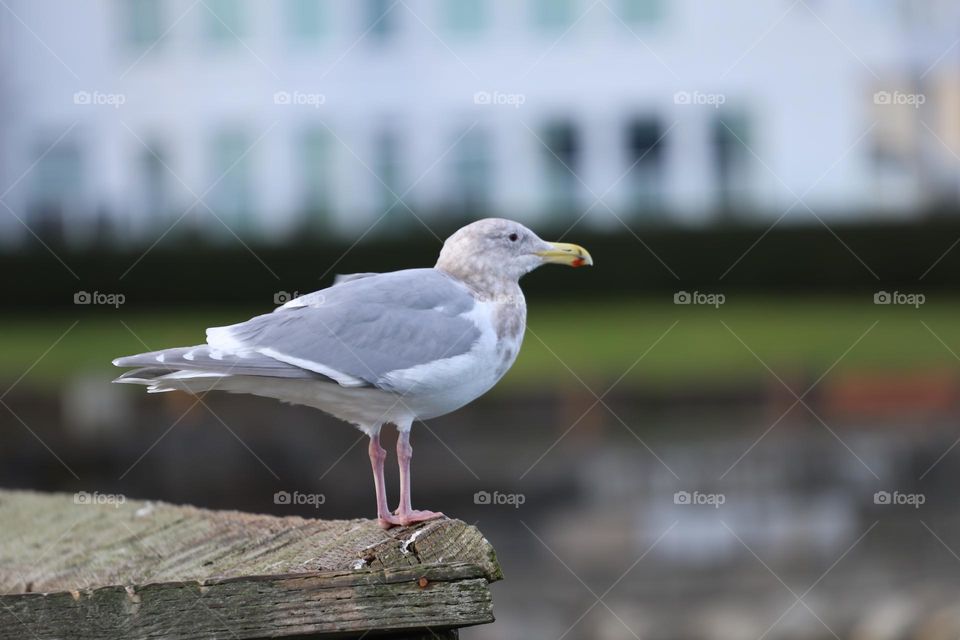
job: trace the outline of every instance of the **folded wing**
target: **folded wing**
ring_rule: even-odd
[[[476,303],[466,286],[433,269],[416,269],[362,277],[301,297],[273,311],[242,323],[207,329],[207,345],[165,350],[115,360],[117,366],[139,366],[145,370],[131,372],[119,381],[141,382],[136,376],[144,371],[194,372],[198,375],[250,375],[283,378],[312,378],[333,381],[343,386],[371,386],[395,391],[387,377],[391,373],[467,353],[480,338],[480,330],[467,315]]]

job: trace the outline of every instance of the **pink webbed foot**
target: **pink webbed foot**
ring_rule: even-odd
[[[412,510],[402,514],[398,512],[394,514],[389,514],[378,516],[378,523],[381,528],[385,529],[389,529],[395,526],[407,526],[422,522],[445,517],[444,513],[425,510]]]
[[[396,526],[401,526],[404,524],[399,517],[392,514],[386,514],[382,515],[379,515],[377,519],[380,527],[386,530]]]
[[[442,512],[435,512],[427,510],[412,510],[404,512],[397,510],[395,517],[400,520],[400,523],[405,526],[431,520],[446,517]]]

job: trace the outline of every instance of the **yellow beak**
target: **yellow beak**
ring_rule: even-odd
[[[551,263],[562,264],[574,267],[587,266],[592,266],[593,262],[592,258],[587,250],[578,245],[569,243],[550,242],[551,248],[546,250],[537,252],[537,255],[541,257],[545,263]]]

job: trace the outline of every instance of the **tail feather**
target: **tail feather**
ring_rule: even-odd
[[[209,376],[218,377],[237,375],[260,376],[279,378],[312,379],[328,379],[323,375],[254,352],[230,353],[205,345],[189,346],[150,352],[113,359],[113,365],[120,367],[139,367],[134,371],[128,372],[119,377],[115,382],[150,384],[149,381],[178,372],[186,374],[176,377],[193,378]]]
[[[222,382],[235,376],[214,372],[179,370],[171,371],[167,369],[145,367],[126,372],[112,382],[124,384],[138,384],[147,386],[147,393],[157,393],[178,390],[189,392],[194,394],[219,388],[223,389]]]

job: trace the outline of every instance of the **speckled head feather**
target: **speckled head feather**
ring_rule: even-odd
[[[488,218],[477,221],[458,230],[445,241],[435,268],[449,274],[464,282],[480,293],[499,295],[513,291],[520,278],[545,262],[539,253],[550,250],[553,246],[540,238],[528,228],[516,222],[499,218]]]

